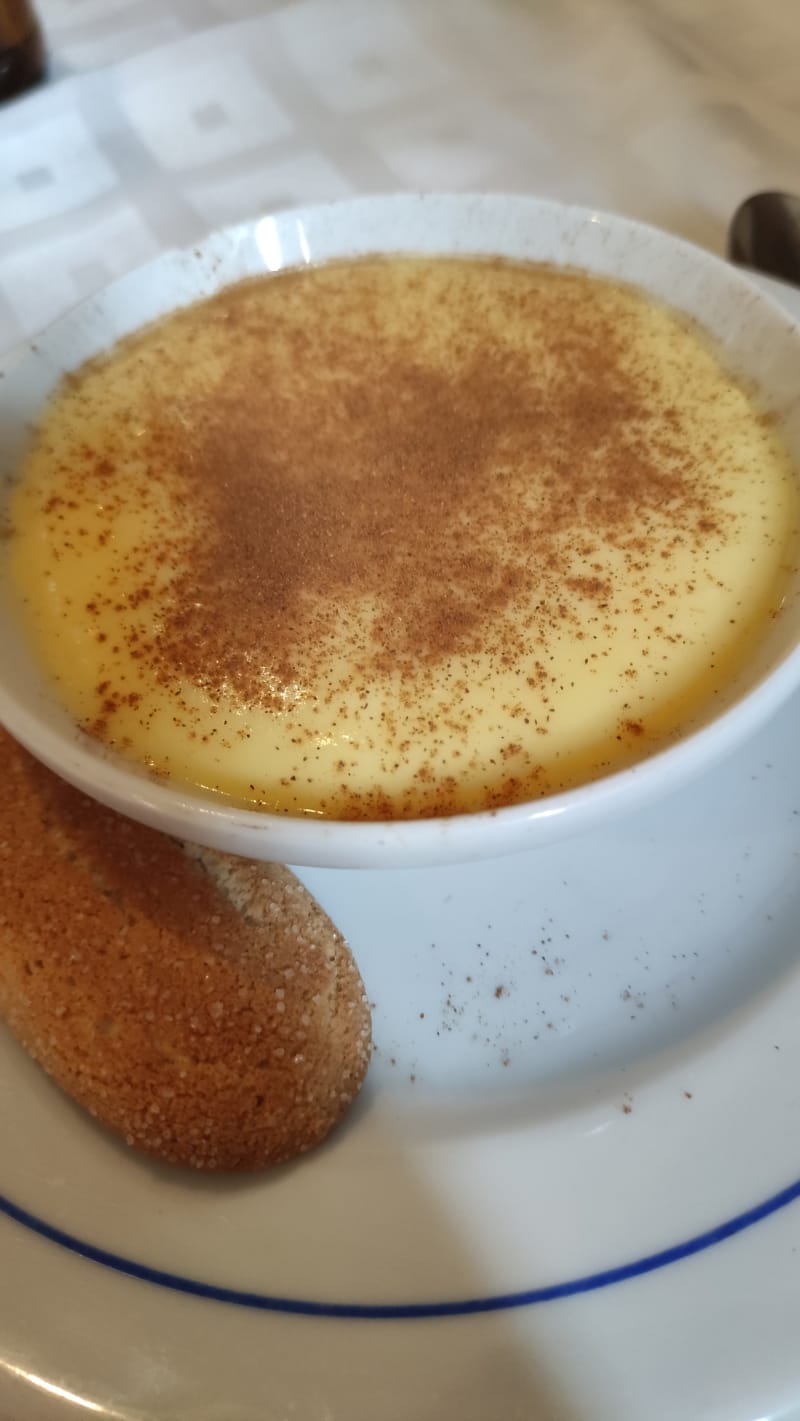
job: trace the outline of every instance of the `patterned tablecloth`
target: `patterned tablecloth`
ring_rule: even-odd
[[[769,187],[800,189],[800,85],[796,82],[800,8],[790,0],[508,0],[208,0],[39,0],[51,58],[49,83],[0,109],[0,351],[10,350],[80,298],[166,247],[190,243],[212,228],[277,207],[360,192],[431,188],[526,190],[639,216],[721,251],[730,214],[747,193]]]

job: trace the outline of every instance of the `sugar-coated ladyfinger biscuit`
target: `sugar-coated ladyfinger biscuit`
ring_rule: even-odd
[[[284,866],[254,862],[179,843],[100,806],[59,779],[0,732],[0,1017],[54,1080],[105,1125],[154,1157],[210,1170],[254,1169],[288,1160],[320,1142],[347,1110],[363,1082],[372,1048],[369,1008],[357,966],[344,939],[300,881]]]

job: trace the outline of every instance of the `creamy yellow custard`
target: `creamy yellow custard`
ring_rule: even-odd
[[[541,266],[475,259],[393,257],[332,264],[245,282],[145,329],[64,381],[46,410],[13,497],[8,563],[27,629],[64,703],[85,730],[163,775],[264,810],[347,819],[411,818],[498,807],[574,786],[649,755],[707,718],[779,602],[798,539],[798,489],[788,458],[773,429],[700,333],[630,287]]]

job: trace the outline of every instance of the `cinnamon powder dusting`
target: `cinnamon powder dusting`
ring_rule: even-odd
[[[708,559],[737,543],[742,519],[729,485],[737,476],[738,433],[731,421],[709,431],[690,402],[678,401],[687,341],[729,390],[730,383],[693,335],[664,313],[655,336],[651,303],[624,287],[546,268],[473,260],[373,259],[268,277],[233,288],[132,338],[69,382],[67,432],[49,443],[45,428],[36,457],[49,468],[36,516],[46,529],[50,576],[70,554],[114,553],[76,614],[100,649],[83,723],[93,733],[118,744],[163,722],[165,697],[180,736],[212,746],[208,786],[227,748],[249,738],[253,714],[272,716],[296,751],[277,792],[264,776],[272,745],[241,778],[240,797],[280,808],[377,818],[495,806],[557,787],[572,755],[583,777],[605,772],[605,755],[639,754],[652,733],[673,733],[633,691],[648,662],[687,637],[674,605],[721,580]],[[615,701],[602,746],[558,753],[555,772],[541,751],[559,705],[613,648]],[[365,781],[352,772],[359,745],[380,746]],[[332,747],[314,787],[304,767],[326,737]],[[155,769],[171,774],[173,758],[145,755]],[[773,435],[747,406],[765,449]],[[500,687],[489,705],[478,684]],[[113,399],[101,405],[110,375]]]
[[[607,604],[613,588],[602,576],[570,576],[585,550],[615,547],[631,562],[648,550],[648,523],[656,518],[655,545],[665,544],[661,510],[670,507],[669,541],[686,538],[700,548],[716,510],[713,492],[697,476],[703,458],[683,440],[677,411],[658,409],[658,389],[631,386],[624,358],[626,334],[610,312],[585,307],[584,283],[566,280],[538,294],[539,319],[550,328],[546,367],[495,340],[485,345],[476,331],[442,368],[433,367],[397,329],[371,330],[369,341],[329,323],[283,331],[279,356],[269,350],[269,332],[251,311],[252,287],[227,298],[227,323],[241,350],[213,394],[187,398],[179,421],[152,414],[148,440],[153,463],[168,470],[203,529],[170,585],[173,606],[156,641],[140,649],[163,679],[185,678],[217,694],[230,685],[249,704],[273,701],[252,649],[266,646],[279,681],[318,684],[326,675],[331,634],[346,608],[370,607],[369,630],[353,670],[366,686],[390,669],[414,674],[421,663],[434,666],[452,655],[481,653],[490,624],[498,662],[524,656],[531,626],[520,636],[516,606],[533,601],[536,638],[544,641],[568,614],[564,593]],[[338,304],[356,304],[356,325],[377,293],[358,285],[349,297],[346,278],[336,294]],[[147,583],[132,596],[149,595]]]

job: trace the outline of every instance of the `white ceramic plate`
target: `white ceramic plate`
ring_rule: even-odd
[[[318,1153],[273,1175],[209,1180],[155,1166],[116,1143],[69,1103],[0,1030],[0,1417],[5,1421],[57,1421],[82,1414],[147,1421],[553,1421],[800,1418],[800,750],[796,699],[754,740],[707,776],[608,831],[488,863],[423,870],[303,871],[304,878],[351,939],[372,996],[378,1049],[364,1097],[343,1129]]]

